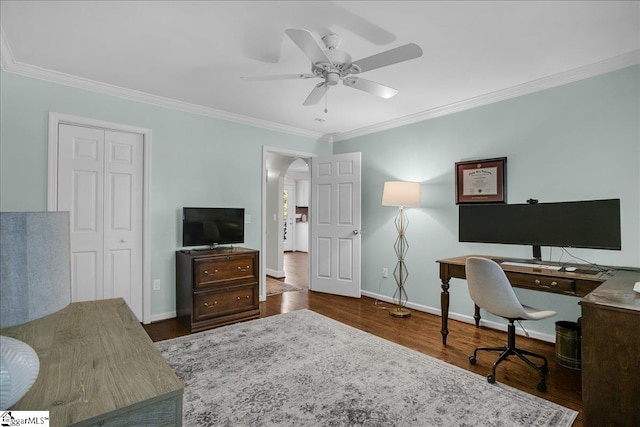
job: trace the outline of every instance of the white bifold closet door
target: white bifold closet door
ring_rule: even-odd
[[[58,211],[70,211],[71,227],[71,261],[72,301],[87,301],[122,297],[141,321],[143,314],[142,252],[143,168],[143,135],[95,128],[60,124],[58,130]]]

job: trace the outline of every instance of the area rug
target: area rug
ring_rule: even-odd
[[[343,324],[308,310],[293,312],[224,327],[157,343],[158,348],[179,377],[185,382],[183,420],[184,426],[498,426],[571,426],[578,412],[498,383],[490,384],[481,376]]]
[[[296,291],[302,290],[302,288],[283,282],[277,280],[273,280],[267,279],[267,296],[280,294],[285,292]]]

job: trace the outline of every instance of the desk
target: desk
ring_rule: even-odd
[[[524,288],[580,297],[582,335],[581,339],[583,416],[585,426],[640,426],[640,334],[640,295],[632,290],[635,282],[640,281],[640,269],[613,269],[611,273],[585,274],[548,270],[532,267],[501,266],[514,287]],[[448,333],[449,283],[450,278],[465,278],[465,263],[467,256],[438,260],[442,285],[441,301],[442,315],[442,339],[445,346]],[[480,317],[477,305],[474,317],[478,326]],[[546,266],[555,264],[545,261]]]
[[[597,288],[609,278],[608,273],[584,274],[536,268],[533,263],[531,267],[525,267],[501,265],[513,287],[580,297],[584,297]],[[440,276],[442,289],[441,296],[442,324],[441,332],[443,344],[446,345],[446,340],[448,333],[449,292],[449,282],[451,278],[466,279],[465,268],[466,259],[471,256],[490,258],[499,258],[504,261],[510,259],[502,257],[492,257],[480,255],[470,255],[438,260],[440,267]],[[474,317],[477,326],[479,326],[480,316],[479,309],[476,305]],[[550,262],[544,265],[555,265]]]
[[[63,309],[36,320],[1,330],[1,334],[18,339],[30,345],[38,354],[40,366],[39,376],[31,388],[11,409],[49,411],[51,427],[74,426],[182,426],[183,385],[155,346],[123,299],[118,299],[72,303]]]

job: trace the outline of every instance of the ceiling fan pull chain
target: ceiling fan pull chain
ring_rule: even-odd
[[[328,88],[326,88],[325,91],[325,107],[324,112],[325,114],[328,113]]]

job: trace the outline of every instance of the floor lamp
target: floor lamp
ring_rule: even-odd
[[[416,182],[394,181],[386,181],[384,185],[382,201],[382,206],[397,206],[399,209],[394,221],[398,234],[394,247],[398,260],[394,272],[394,277],[398,286],[393,297],[395,306],[388,311],[390,315],[396,317],[409,317],[412,313],[405,307],[408,299],[404,286],[408,275],[408,271],[405,264],[405,256],[408,250],[408,244],[405,235],[408,224],[408,219],[404,212],[404,207],[419,207],[421,204],[421,193],[420,184]]]

